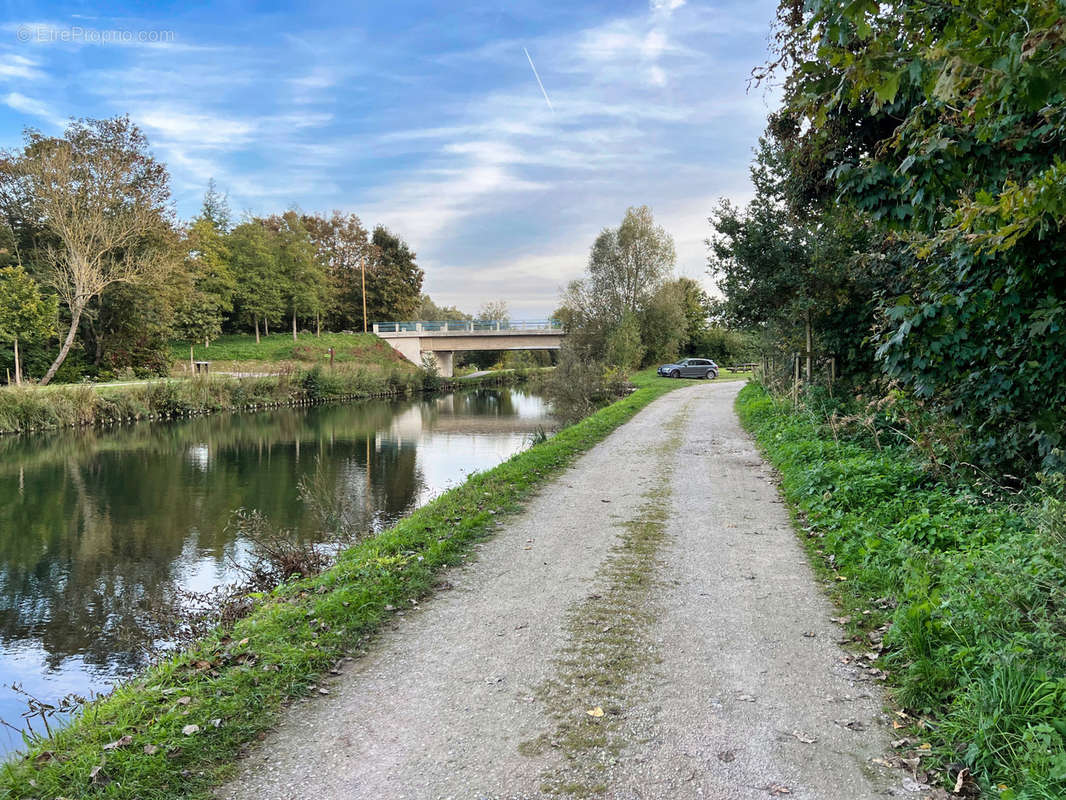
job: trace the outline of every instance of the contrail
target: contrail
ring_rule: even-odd
[[[533,61],[525,46],[523,49],[526,55],[534,75],[545,99],[549,108],[554,115],[554,109],[548,95],[537,71]]]

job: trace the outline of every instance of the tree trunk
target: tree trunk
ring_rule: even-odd
[[[319,311],[316,315],[316,337],[321,337],[321,315]]]
[[[292,330],[293,340],[297,342],[297,319],[295,309],[292,315]]]
[[[264,317],[263,325],[264,335],[269,337],[269,323],[268,318]]]
[[[260,336],[258,318],[255,316],[254,321],[255,332],[256,344],[260,343]]]
[[[209,339],[210,338],[206,337],[204,339],[204,344],[205,348],[209,348]]]
[[[18,339],[17,336],[14,340],[14,359],[15,381],[16,385],[21,385],[21,370]]]
[[[65,360],[73,343],[80,321],[83,309],[79,308],[73,312],[73,314],[70,327],[61,347],[59,354],[42,379],[40,383],[41,386],[47,385],[52,379]]]

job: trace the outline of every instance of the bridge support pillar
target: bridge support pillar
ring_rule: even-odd
[[[450,378],[454,375],[454,351],[430,351],[437,364],[440,376]]]

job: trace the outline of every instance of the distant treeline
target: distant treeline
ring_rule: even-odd
[[[0,155],[0,378],[22,374],[43,381],[112,376],[132,369],[137,374],[164,374],[168,368],[167,342],[176,339],[207,343],[224,332],[266,333],[273,329],[363,330],[365,307],[368,320],[410,318],[421,311],[423,273],[407,243],[381,225],[369,231],[355,214],[308,214],[298,210],[235,221],[224,196],[210,183],[200,213],[187,223],[177,220],[172,209],[167,168],[152,156],[142,132],[127,118],[73,121],[61,137],[26,131],[23,149]]]

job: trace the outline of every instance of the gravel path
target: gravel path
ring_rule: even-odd
[[[922,795],[904,791],[902,774],[870,764],[890,748],[878,688],[842,660],[832,608],[817,585],[766,468],[731,410],[740,383],[698,383],[660,398],[558,477],[479,549],[476,561],[448,573],[444,589],[420,607],[401,612],[365,655],[347,664],[324,696],[295,705],[275,732],[240,764],[237,776],[218,796],[238,800],[377,798],[423,800],[573,796],[619,798],[866,798]]]

